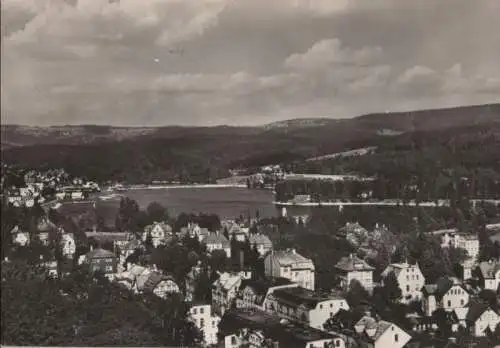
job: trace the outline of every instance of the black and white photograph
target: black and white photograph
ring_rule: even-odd
[[[243,348],[500,348],[500,0],[0,0],[1,18],[1,347],[150,347]]]

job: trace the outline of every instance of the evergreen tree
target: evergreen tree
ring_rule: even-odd
[[[383,287],[386,297],[387,295],[388,300],[394,303],[395,302],[402,298],[402,292],[400,288],[399,283],[395,274],[392,270],[385,278],[384,281],[384,287]]]

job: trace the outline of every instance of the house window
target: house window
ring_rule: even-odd
[[[193,310],[193,314],[197,314],[197,308],[194,308]]]
[[[321,308],[319,309],[323,309],[323,305],[321,303],[319,307]]]
[[[335,346],[338,347],[340,347],[340,340],[336,340],[335,342]]]
[[[200,326],[203,327],[204,325],[204,320],[202,317],[200,320]]]
[[[460,303],[463,307],[464,303],[464,300],[462,299],[461,298]]]
[[[448,300],[447,304],[449,308],[450,306],[451,308],[451,300]]]
[[[231,338],[231,345],[233,345],[233,346],[237,344],[236,339],[235,335],[234,337],[233,335]]]
[[[394,341],[397,342],[398,342],[399,336],[398,338],[398,334],[395,334],[394,337]]]
[[[200,314],[204,314],[204,308],[200,308]]]
[[[215,328],[215,321],[212,321],[212,328]]]
[[[112,272],[113,271],[113,267],[109,265],[107,266],[106,267],[106,271],[108,272]]]
[[[408,284],[406,287],[406,291],[409,292],[410,291],[410,287]]]

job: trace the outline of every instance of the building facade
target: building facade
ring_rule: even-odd
[[[406,263],[394,263],[389,265],[382,273],[382,281],[390,275],[391,271],[395,275],[402,293],[402,297],[401,302],[406,303],[417,300],[420,300],[422,296],[422,288],[425,283],[425,279],[417,263],[413,265]]]
[[[189,311],[189,318],[195,325],[203,334],[205,344],[210,345],[217,344],[218,340],[218,326],[221,319],[219,316],[212,314],[211,304],[193,304]]]
[[[306,258],[296,252],[294,248],[285,250],[274,251],[267,255],[264,260],[265,270],[266,277],[279,278],[286,278],[296,283],[301,287],[314,291],[315,287],[315,266],[311,259]]]
[[[372,291],[373,287],[373,274],[374,268],[366,263],[365,261],[359,258],[353,254],[349,255],[351,256],[341,258],[341,260],[335,265],[335,269],[339,278],[341,287],[344,291],[348,291],[352,281],[355,280],[359,282],[367,291]]]
[[[320,296],[312,291],[304,288],[296,287],[275,290],[267,297],[265,306],[267,312],[274,314],[287,319],[299,322],[303,324],[319,330],[323,330],[326,321],[336,315],[339,310],[349,310],[349,306],[346,300],[340,297],[333,297]]]

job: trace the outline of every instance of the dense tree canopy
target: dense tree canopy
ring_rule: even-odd
[[[94,278],[83,269],[75,270],[69,277],[59,280],[48,277],[44,270],[20,261],[2,263],[2,344],[41,346],[49,345],[56,346],[166,346],[193,345],[200,336],[193,324],[187,321],[187,308],[179,298],[173,297],[166,300],[138,296],[120,288],[98,275]]]

